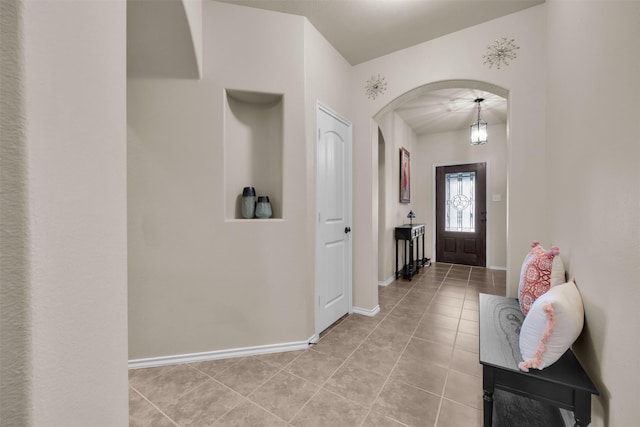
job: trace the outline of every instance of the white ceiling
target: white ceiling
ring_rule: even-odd
[[[298,15],[305,16],[342,55],[349,62],[354,65],[475,25],[542,3],[545,0],[217,0],[223,2]],[[421,94],[396,107],[395,111],[411,126],[418,135],[465,129],[477,118],[476,98],[483,98],[481,117],[490,124],[506,123],[507,102],[505,98],[482,90],[454,88],[450,89],[440,89]]]
[[[305,16],[316,28],[342,55],[349,62],[354,65],[466,28],[542,3],[545,0],[217,0],[223,2]]]
[[[507,100],[503,97],[489,92],[467,88],[435,89],[407,101],[395,108],[395,112],[419,135],[445,132],[457,130],[468,130],[470,125],[477,120],[477,104],[474,99],[481,98],[485,99],[481,104],[481,118],[490,125],[506,123],[507,109]]]

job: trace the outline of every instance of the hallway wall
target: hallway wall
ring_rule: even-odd
[[[416,211],[416,217],[414,222],[419,223],[424,221],[424,217],[417,212],[415,206],[422,187],[419,182],[413,180],[421,167],[420,160],[415,157],[416,137],[415,133],[399,115],[392,111],[379,120],[379,126],[384,138],[384,176],[380,181],[384,186],[385,199],[381,202],[385,211],[383,229],[383,233],[377,235],[381,243],[382,252],[378,251],[379,274],[378,281],[383,282],[393,277],[395,273],[395,243],[394,230],[396,226],[409,222],[407,215],[410,210]],[[399,183],[400,169],[400,151],[403,147],[410,152],[410,174],[412,179],[410,187],[411,203],[400,203],[400,187]],[[403,254],[402,249],[399,253],[398,265],[403,265]]]
[[[203,77],[199,80],[129,78],[128,82],[129,180],[129,359],[134,360],[277,345],[305,345],[315,332],[314,316],[315,162],[315,98],[347,115],[348,69],[345,62],[302,17],[207,1],[203,6]],[[241,195],[242,185],[228,195],[227,172],[253,167],[240,158],[229,158],[227,152],[239,142],[230,137],[229,126],[233,111],[225,110],[225,89],[282,95],[282,172],[282,199],[273,201],[275,217],[266,220],[229,217],[230,202]],[[254,186],[259,194],[264,194],[266,183],[258,181],[244,184]],[[253,135],[259,145],[261,135]]]
[[[377,145],[373,143],[376,128],[371,126],[372,118],[382,115],[402,95],[418,87],[450,80],[470,80],[486,83],[504,90],[509,102],[509,134],[505,161],[509,166],[507,209],[509,213],[507,228],[506,258],[507,276],[507,295],[516,295],[518,277],[522,261],[534,239],[544,242],[549,239],[548,219],[530,206],[545,206],[547,202],[546,178],[535,165],[544,165],[547,148],[545,138],[540,136],[540,129],[545,129],[546,41],[546,8],[537,6],[354,66],[351,93],[354,104],[354,153],[356,176],[363,178],[354,180],[354,216],[358,227],[377,231]],[[361,289],[361,299],[367,299],[366,304],[375,304],[375,285],[377,281],[377,258],[370,255],[370,248],[377,249],[377,232],[355,237],[354,280]],[[487,46],[497,38],[506,36],[513,38],[519,47],[517,59],[501,69],[491,68],[483,64],[482,55],[486,53]],[[374,100],[367,97],[363,87],[370,76],[379,74],[386,79],[388,90]],[[371,266],[372,258],[376,264]]]
[[[1,127],[2,167],[0,217],[2,221],[1,335],[0,416],[2,425],[30,426],[122,426],[128,424],[127,348],[126,166],[126,2],[55,2],[2,0],[1,5],[2,116]]]
[[[545,172],[552,180],[548,188],[550,199],[547,213],[551,219],[553,243],[559,246],[569,277],[574,276],[585,306],[585,328],[574,349],[602,395],[594,399],[594,426],[626,426],[636,424],[640,414],[637,395],[638,382],[637,355],[640,351],[636,328],[640,321],[637,303],[640,299],[638,280],[640,276],[640,170],[637,164],[640,154],[639,136],[640,98],[640,58],[638,54],[640,35],[640,2],[567,2],[548,0],[549,62],[547,73],[551,77],[546,92],[548,100],[546,137],[549,143]]]

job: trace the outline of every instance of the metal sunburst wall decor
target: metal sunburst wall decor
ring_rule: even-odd
[[[382,94],[386,91],[387,87],[387,83],[384,77],[381,77],[379,73],[376,77],[372,75],[370,79],[366,82],[365,88],[367,96],[371,99],[376,99],[377,96]]]
[[[517,55],[516,51],[521,48],[515,44],[515,39],[500,38],[496,40],[487,47],[487,53],[482,56],[484,60],[483,64],[488,65],[491,69],[494,65],[498,69],[500,69],[502,65],[508,66],[510,61],[516,59]]]

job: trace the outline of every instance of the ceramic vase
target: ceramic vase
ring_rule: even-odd
[[[256,209],[255,213],[256,217],[261,218],[268,218],[272,216],[272,208],[268,196],[259,196],[256,205]]]
[[[256,195],[254,187],[244,187],[243,191],[242,200],[242,204],[241,208],[243,217],[249,219],[254,217],[256,204]]]

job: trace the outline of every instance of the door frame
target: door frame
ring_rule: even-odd
[[[318,100],[315,105],[314,156],[315,183],[314,186],[315,192],[314,215],[314,236],[315,240],[314,247],[314,298],[313,302],[314,312],[314,328],[315,334],[311,341],[316,343],[322,331],[320,329],[320,316],[318,308],[318,303],[320,296],[320,283],[319,272],[321,267],[319,257],[321,246],[321,240],[319,237],[319,215],[320,213],[318,197],[319,193],[318,189],[320,184],[318,177],[318,154],[319,134],[320,130],[318,117],[321,111],[327,114],[346,125],[349,129],[348,134],[347,161],[345,162],[348,166],[348,172],[345,179],[347,188],[346,191],[347,199],[349,200],[347,217],[348,223],[353,224],[352,218],[353,210],[352,190],[353,186],[353,126],[351,122]],[[347,274],[348,278],[347,289],[348,311],[349,315],[353,311],[353,241],[353,232],[348,234],[349,240],[347,259]]]
[[[479,159],[460,162],[455,161],[442,163],[434,163],[432,167],[432,222],[431,226],[432,244],[432,249],[431,247],[434,262],[437,262],[436,241],[436,233],[437,229],[436,220],[437,213],[436,198],[437,185],[436,180],[436,171],[438,167],[448,166],[465,165],[480,163],[485,163],[486,165],[485,175],[486,183],[486,192],[485,196],[486,202],[485,206],[487,214],[487,218],[491,218],[491,206],[489,194],[490,194],[489,188],[490,186],[491,162],[488,160],[483,160]],[[490,233],[491,221],[487,220],[485,223],[485,264],[489,269],[491,257]]]

